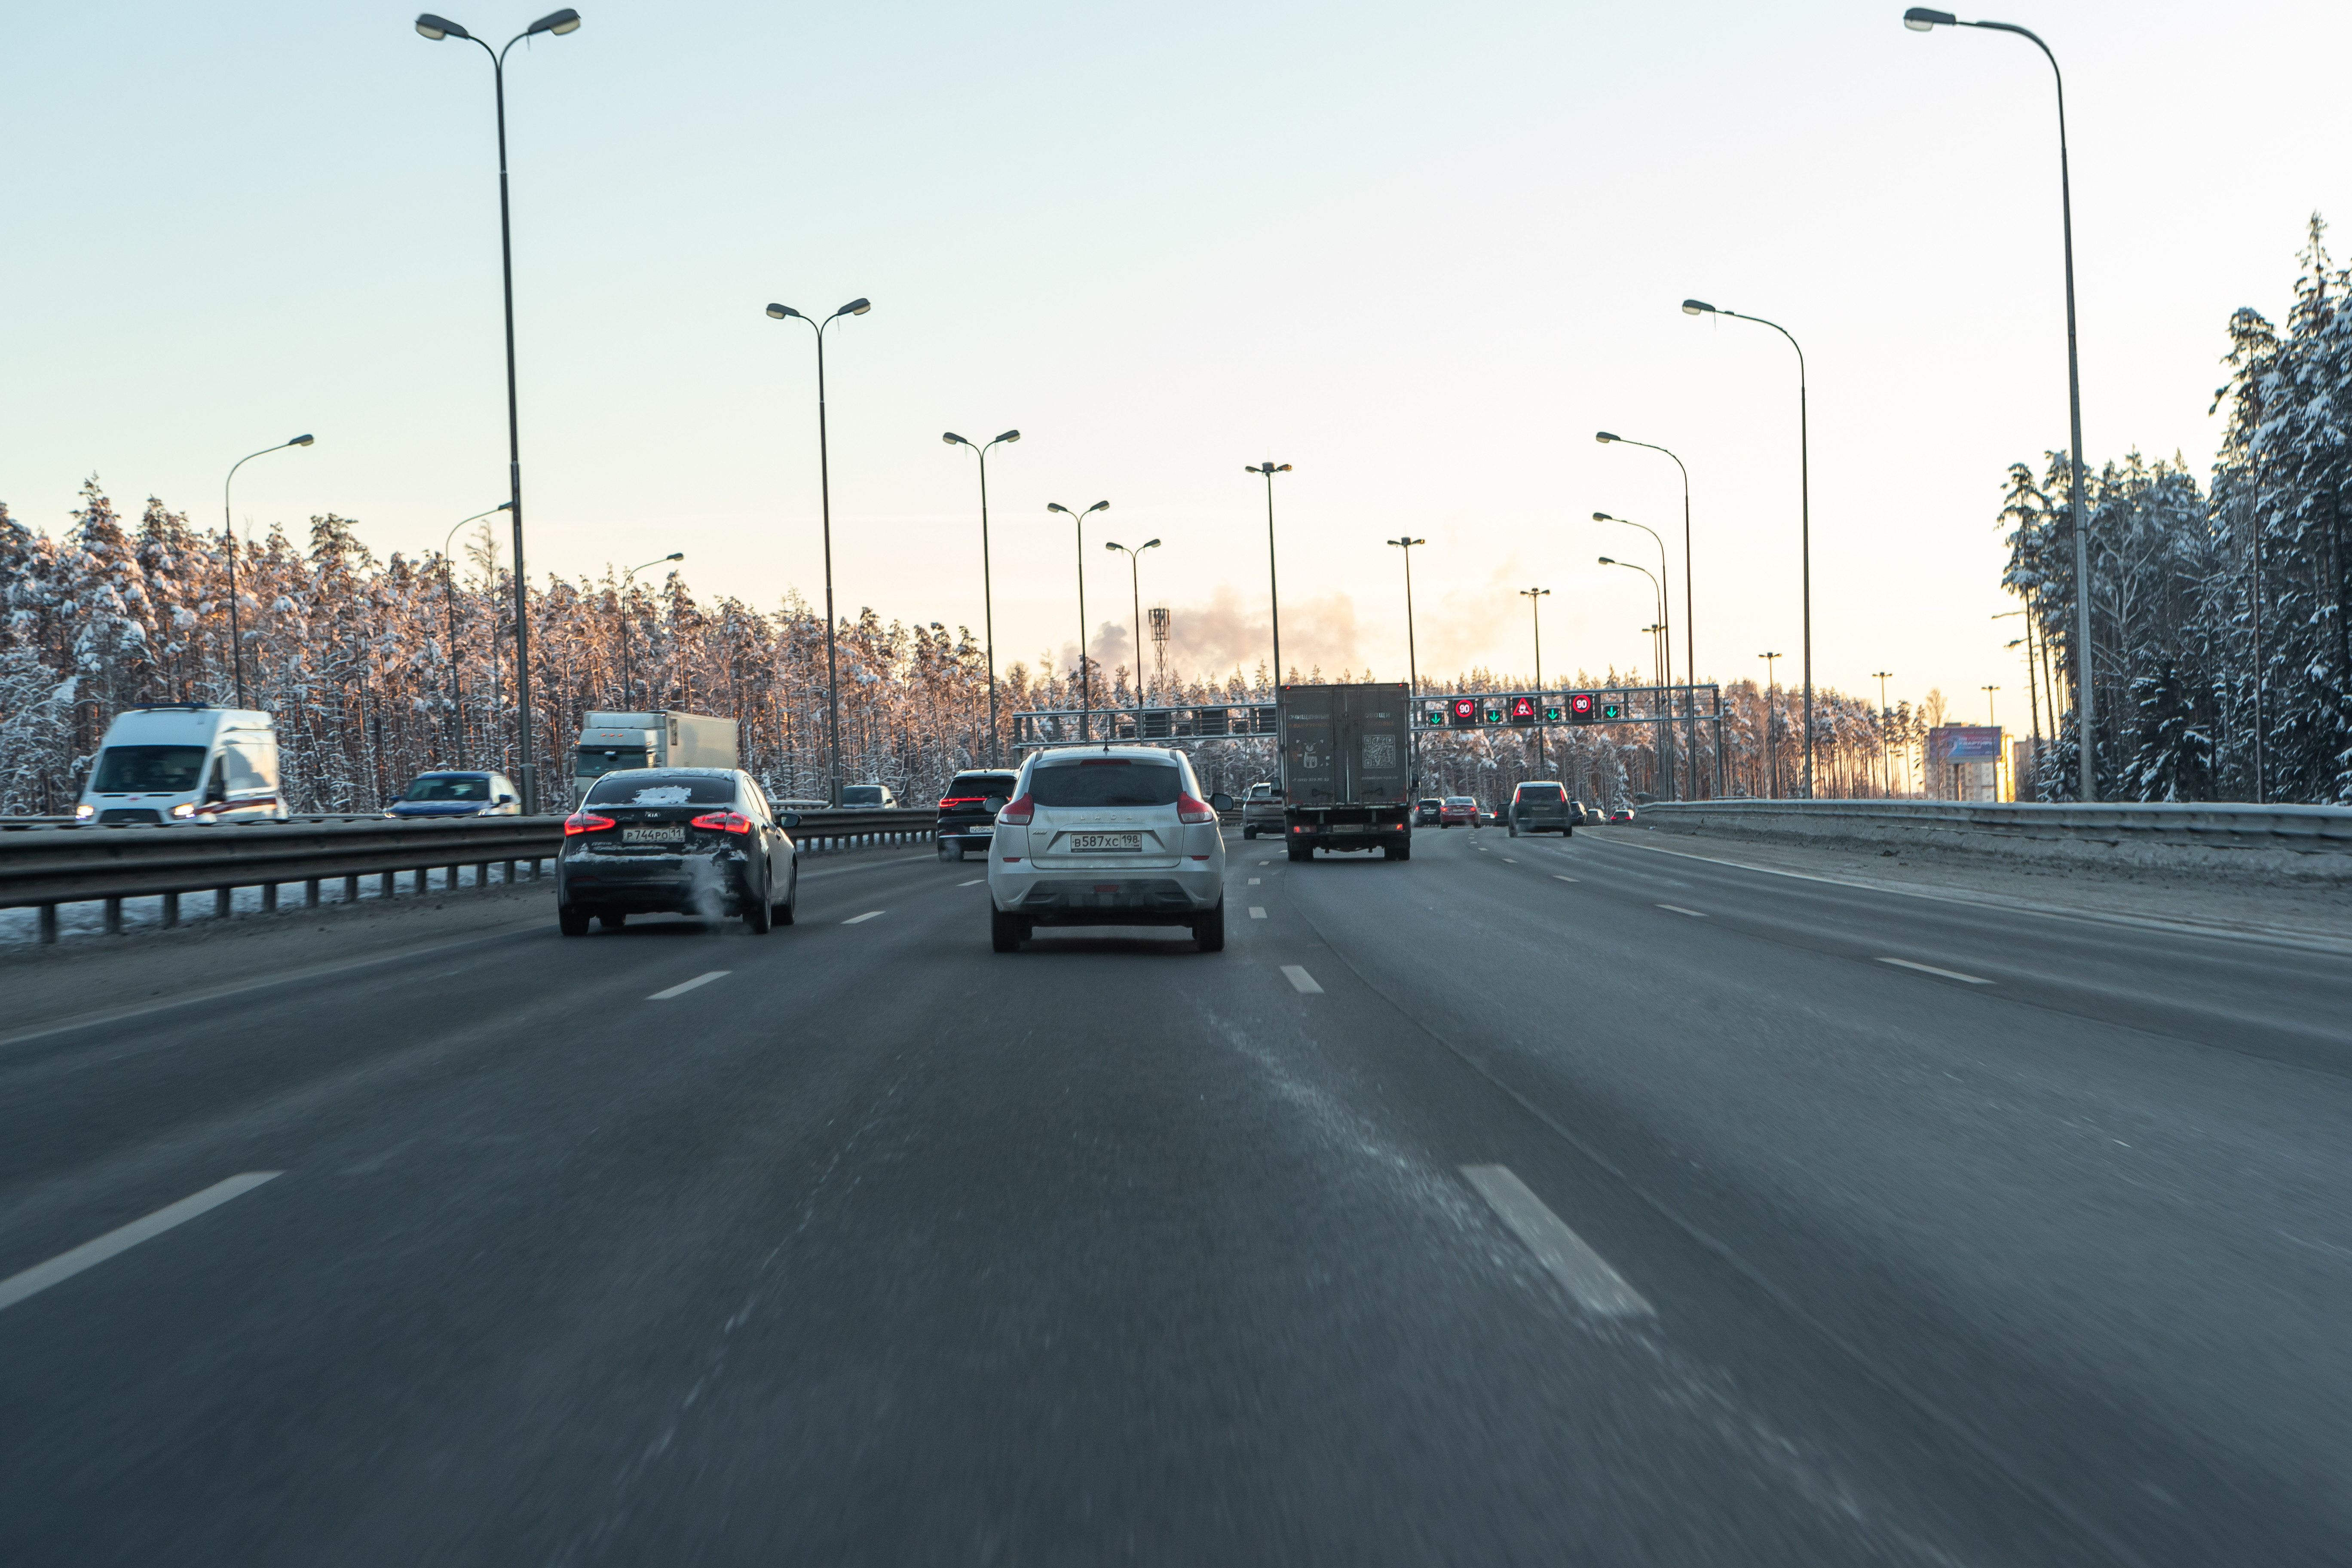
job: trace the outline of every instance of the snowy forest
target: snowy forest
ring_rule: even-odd
[[[2310,220],[2284,332],[2250,308],[2229,319],[2224,379],[2210,405],[2227,423],[2207,489],[2179,460],[2149,462],[2136,452],[2085,474],[2098,797],[2119,800],[2352,803],[2352,640],[2347,640],[2347,592],[2352,585],[2352,313],[2347,270],[2333,267],[2317,215]],[[2026,605],[2037,728],[2057,715],[2035,778],[2020,793],[2056,800],[2074,797],[2078,732],[2069,688],[2077,606],[2067,453],[2052,452],[2042,469],[2012,465],[2001,520],[2011,553],[2003,583]]]

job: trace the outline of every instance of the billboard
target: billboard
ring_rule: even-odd
[[[1938,726],[1928,731],[1927,761],[1931,763],[1997,763],[2000,758],[2002,730],[1995,726]]]

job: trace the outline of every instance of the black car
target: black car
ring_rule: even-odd
[[[795,921],[798,850],[789,832],[800,823],[798,814],[774,812],[755,781],[738,770],[702,768],[616,770],[598,777],[579,809],[564,820],[564,846],[556,864],[559,925],[564,936],[585,935],[592,917],[609,930],[622,926],[630,913],[673,912],[710,919],[740,915],[753,934]]]
[[[1579,815],[1559,782],[1533,781],[1517,784],[1506,814],[1510,837],[1540,831],[1557,831],[1565,837],[1572,834]]]
[[[937,837],[939,858],[944,861],[961,861],[967,850],[986,853],[992,842],[995,816],[1012,796],[1017,774],[1010,771],[963,771],[955,775],[940,801]]]

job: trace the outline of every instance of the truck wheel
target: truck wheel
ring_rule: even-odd
[[[1310,845],[1293,841],[1287,847],[1287,858],[1293,862],[1306,862],[1312,860],[1314,847]]]
[[[1017,952],[1031,932],[1028,922],[1022,918],[991,907],[991,932],[992,951],[999,953]]]
[[[587,912],[569,906],[558,906],[559,928],[562,934],[567,937],[577,937],[588,934],[590,924],[590,917]]]
[[[1221,952],[1225,945],[1224,900],[1221,898],[1216,906],[1205,914],[1196,915],[1191,922],[1192,932],[1201,952]]]

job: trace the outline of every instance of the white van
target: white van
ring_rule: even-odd
[[[190,823],[285,819],[277,736],[270,713],[189,703],[149,706],[124,710],[110,723],[75,814],[77,822],[90,825]]]

